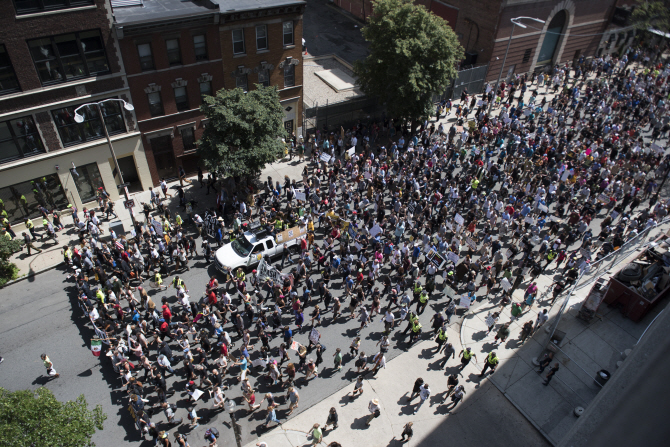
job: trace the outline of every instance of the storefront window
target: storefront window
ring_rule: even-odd
[[[96,163],[92,163],[87,165],[79,166],[70,170],[79,194],[81,202],[84,203],[95,200],[98,188],[104,186],[98,167]]]
[[[52,174],[32,180],[20,183],[11,186],[0,188],[0,199],[2,202],[0,206],[4,208],[11,223],[18,223],[24,221],[27,217],[34,218],[41,216],[38,207],[40,204],[49,210],[56,209],[64,209],[68,203],[63,187],[57,174]]]

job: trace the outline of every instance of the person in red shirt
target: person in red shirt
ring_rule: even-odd
[[[207,301],[209,305],[216,305],[218,301],[216,294],[214,290],[210,290],[210,291],[207,296]]]
[[[167,304],[163,304],[162,309],[162,315],[168,324],[170,323],[172,316],[171,310]]]

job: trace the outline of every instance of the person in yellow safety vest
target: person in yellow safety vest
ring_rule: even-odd
[[[30,218],[27,218],[26,221],[25,225],[35,240],[38,237],[35,231],[34,224]],[[40,235],[40,239],[42,239],[44,235]]]
[[[420,323],[417,316],[417,318],[412,322],[412,327],[411,331],[412,331],[411,337],[410,344],[412,344],[418,340],[421,334],[422,325]]]
[[[104,306],[105,300],[105,295],[102,289],[98,288],[96,292],[96,299],[97,297]]]
[[[164,218],[163,219],[163,230],[166,234],[170,232],[171,230],[171,226],[168,220]]]
[[[499,361],[496,355],[496,354],[495,350],[487,356],[485,365],[480,375],[482,378],[489,367],[491,370],[491,374],[493,374],[494,373],[496,368]]]
[[[437,351],[439,352],[442,346],[446,341],[448,337],[448,336],[444,327],[444,326],[438,329],[437,335],[435,341],[437,344]]]
[[[461,365],[460,369],[462,369],[469,364],[470,360],[474,357],[476,360],[476,355],[472,353],[471,348],[468,347],[461,351],[462,352],[458,355],[461,357]]]
[[[73,254],[69,246],[65,245],[64,247],[63,245],[63,252],[64,260],[68,265],[72,265],[72,258]]]
[[[26,212],[26,214],[29,214],[29,211],[27,205],[27,200],[25,196],[26,195],[21,195],[19,200],[21,205],[24,209]]]
[[[428,294],[426,290],[422,290],[420,293],[419,298],[419,302],[417,306],[417,314],[420,315],[423,313],[427,305],[428,299]]]
[[[161,274],[158,272],[156,272],[155,275],[155,280],[154,280],[157,286],[161,286],[163,282]]]
[[[1,236],[7,240],[11,241],[13,239],[11,235],[11,234],[8,233],[5,228],[1,228],[0,230],[1,232],[0,236]]]
[[[182,218],[178,215],[176,215],[175,218],[176,225],[180,227],[183,225],[183,222]]]
[[[477,189],[477,188],[479,184],[480,183],[478,179],[477,180],[476,178],[472,180],[471,184],[472,190]]]
[[[244,281],[246,280],[246,276],[242,268],[238,268],[236,273],[236,277],[241,280]]]
[[[183,280],[178,276],[177,276],[173,279],[172,284],[176,290],[177,289],[180,287],[184,289],[185,291],[185,284]]]
[[[274,227],[276,232],[281,232],[283,228],[283,223],[281,219],[277,218],[275,222],[274,223]]]
[[[413,291],[413,299],[412,303],[417,302],[418,302],[419,298],[420,295],[423,289],[420,283],[417,281],[414,286]]]
[[[547,256],[547,263],[542,270],[543,271],[550,265],[557,256],[557,252],[550,248],[548,251]]]

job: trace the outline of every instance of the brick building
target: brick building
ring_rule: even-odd
[[[302,67],[301,63],[302,13],[305,2],[301,0],[226,0],[185,1],[179,0],[147,0],[141,5],[114,8],[114,27],[121,50],[149,167],[154,186],[163,178],[175,178],[181,165],[188,174],[196,171],[199,163],[196,146],[207,123],[200,109],[203,94],[212,95],[221,88],[253,89],[256,83],[278,86],[285,113],[285,126],[292,132],[301,132],[302,112]]]
[[[119,181],[96,108],[84,108],[81,112],[85,120],[81,123],[74,122],[74,110],[81,104],[115,98],[130,101],[130,95],[116,41],[111,31],[111,8],[107,0],[7,0],[0,3],[0,199],[9,220],[14,223],[25,221],[26,216],[37,217],[39,204],[48,208],[65,209],[70,202],[81,208],[93,203],[98,187],[104,187],[114,200],[119,197],[116,185]],[[131,190],[140,190],[151,185],[146,159],[133,112],[125,110],[121,102],[108,102],[103,107],[104,121],[126,182],[131,182]]]
[[[581,1],[575,0],[483,0],[474,2],[470,0],[414,0],[446,20],[456,33],[465,51],[465,58],[461,66],[483,65],[489,63],[487,81],[495,80],[498,76],[512,27],[510,19],[521,16],[532,17],[544,20],[545,24],[529,21],[526,29],[516,27],[505,66],[506,75],[510,70],[519,73],[545,69],[553,64],[568,62],[581,56],[590,57],[611,52],[604,49],[611,39],[610,35],[615,33],[619,49],[622,43],[631,41],[633,34],[630,26],[623,31],[609,32],[612,21],[620,20],[621,8],[629,8],[630,1],[604,0]],[[372,10],[371,1],[333,0],[334,4],[361,18],[370,16]]]

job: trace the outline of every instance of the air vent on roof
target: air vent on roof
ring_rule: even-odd
[[[143,0],[111,0],[111,4],[113,8],[123,7],[134,6],[143,6]]]

